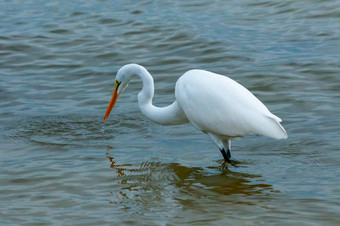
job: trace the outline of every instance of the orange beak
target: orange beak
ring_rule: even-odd
[[[104,121],[106,120],[113,108],[117,100],[119,95],[117,94],[117,90],[118,88],[117,83],[116,83],[114,91],[110,102],[107,109],[106,113],[104,117]]]

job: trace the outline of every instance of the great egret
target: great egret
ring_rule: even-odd
[[[143,86],[141,91],[138,95],[138,102],[141,112],[152,121],[158,124],[165,125],[176,125],[190,122],[196,128],[209,136],[220,150],[224,158],[227,162],[231,163],[230,157],[231,139],[237,137],[241,137],[252,134],[258,135],[262,135],[277,139],[287,139],[287,133],[280,123],[282,120],[270,112],[261,101],[260,101],[247,89],[235,81],[225,76],[203,70],[191,70],[182,75],[177,81],[175,89],[175,96],[176,100],[170,105],[166,107],[157,107],[152,104],[154,92],[154,83],[153,78],[147,70],[142,66],[135,64],[128,64],[119,69],[116,76],[114,91],[105,115],[104,120],[106,120],[115,104],[119,96],[127,86],[133,76],[137,76],[142,80]]]

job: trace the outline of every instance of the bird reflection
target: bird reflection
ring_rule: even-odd
[[[177,163],[163,163],[158,161],[150,162],[144,162],[138,165],[127,163],[117,163],[120,161],[111,156],[106,156],[110,162],[110,168],[114,170],[117,184],[120,184],[119,189],[111,192],[114,196],[112,203],[118,203],[129,206],[138,204],[143,205],[150,205],[150,203],[158,204],[163,202],[166,203],[171,199],[175,200],[183,205],[189,205],[186,200],[202,201],[202,198],[220,200],[226,199],[240,203],[242,201],[229,198],[236,195],[241,195],[241,197],[250,196],[261,196],[265,197],[266,193],[274,191],[271,185],[263,183],[261,176],[237,172],[231,170],[222,163],[216,162],[216,165],[207,167],[190,167],[181,165]],[[247,200],[243,200],[244,203],[251,205],[252,203]]]
[[[133,165],[131,164],[116,164],[115,160],[114,162],[114,157],[107,156],[108,160],[109,158],[110,164],[110,168],[115,169],[117,173],[117,177],[121,177],[125,176],[125,172],[127,169],[127,167],[131,167]]]

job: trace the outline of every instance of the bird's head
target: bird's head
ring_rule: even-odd
[[[126,65],[120,69],[119,69],[117,73],[114,87],[114,91],[110,102],[107,109],[106,113],[104,117],[104,121],[106,120],[113,108],[119,96],[125,89],[128,85],[134,73],[133,74],[132,68],[133,70],[135,66],[132,64],[128,65]]]

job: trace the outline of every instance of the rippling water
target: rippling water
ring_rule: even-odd
[[[0,1],[0,224],[105,224],[222,224],[339,224],[340,206],[340,53],[340,1],[219,1],[92,1]],[[232,154],[240,162],[237,166],[226,168],[219,152],[209,139],[189,125],[163,127],[148,121],[139,111],[135,96],[141,87],[139,80],[134,81],[119,99],[107,122],[103,122],[103,117],[112,92],[115,73],[122,65],[134,62],[144,65],[154,76],[156,89],[155,104],[161,106],[172,103],[175,82],[179,76],[189,69],[200,68],[227,75],[247,87],[261,99],[273,113],[281,117],[289,136],[288,140],[278,141],[263,137],[250,137],[234,140]]]

